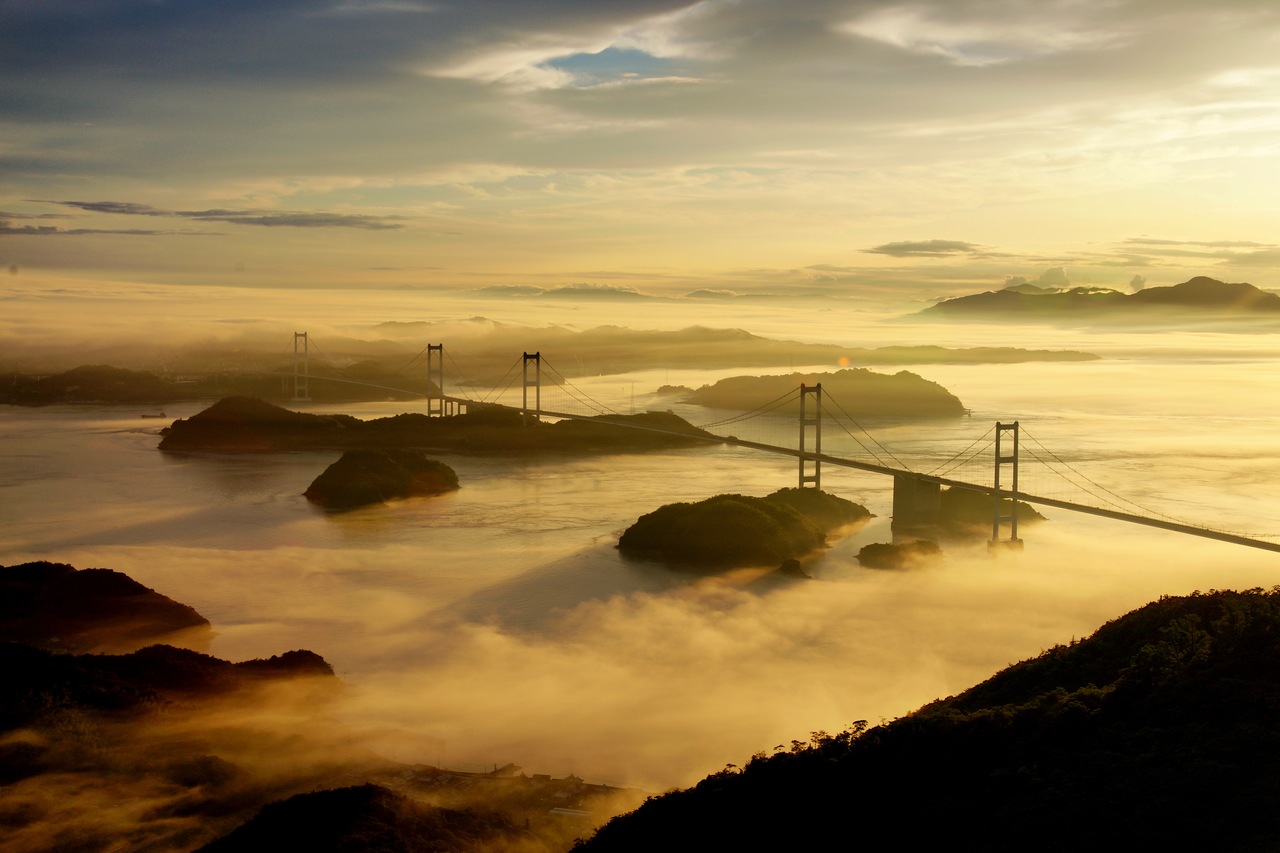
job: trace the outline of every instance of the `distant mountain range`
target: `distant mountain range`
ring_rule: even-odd
[[[1228,283],[1199,275],[1181,284],[1165,287],[1153,287],[1128,294],[1107,288],[1077,287],[1066,289],[1045,288],[1025,283],[1005,288],[946,300],[923,310],[917,316],[935,319],[982,319],[1015,317],[1029,320],[1098,319],[1118,319],[1126,321],[1184,321],[1189,318],[1208,318],[1263,317],[1280,320],[1280,295],[1260,289],[1249,283]]]

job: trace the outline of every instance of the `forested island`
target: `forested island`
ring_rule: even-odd
[[[295,412],[252,398],[230,397],[191,417],[177,420],[162,432],[161,451],[268,452],[297,450],[393,448],[423,448],[478,453],[580,452],[625,452],[694,445],[722,440],[669,412],[648,412],[632,415],[603,415],[591,418],[544,422],[525,418],[518,410],[474,404],[463,414],[440,417],[409,413],[366,421],[344,414],[325,415]]]
[[[782,489],[762,498],[733,494],[718,495],[699,502],[667,504],[643,516],[622,533],[617,547],[626,556],[655,560],[679,569],[703,572],[716,572],[739,567],[780,566],[790,560],[799,560],[825,546],[827,533],[870,518],[872,514],[860,505],[816,489]]]
[[[860,720],[841,733],[814,732],[810,740],[756,754],[740,771],[730,766],[688,789],[652,798],[634,813],[616,818],[574,849],[580,853],[666,849],[825,849],[857,837],[890,838],[905,848],[971,851],[1189,850],[1258,851],[1280,847],[1280,715],[1280,590],[1252,590],[1163,598],[1102,626],[1093,636],[1016,664],[960,695],[934,702],[898,720],[871,727]]]
[[[397,448],[347,451],[315,479],[304,493],[308,500],[330,510],[340,511],[383,502],[391,499],[442,494],[460,488],[457,474],[450,466],[416,451]]]
[[[833,399],[845,413],[856,418],[917,419],[961,417],[967,410],[960,400],[940,385],[906,370],[887,375],[862,368],[851,368],[827,373],[794,373],[783,375],[739,376],[726,378],[683,394],[682,401],[712,408],[746,411],[754,410],[795,390],[802,384],[809,386],[821,384],[829,407]],[[798,399],[772,411],[799,412],[800,403]]]

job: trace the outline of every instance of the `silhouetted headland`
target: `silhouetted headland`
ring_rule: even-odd
[[[588,453],[627,452],[694,445],[721,440],[669,412],[648,412],[632,415],[604,415],[582,420],[563,420],[556,422],[526,421],[518,410],[474,404],[463,414],[438,418],[414,412],[366,421],[342,414],[323,415],[294,412],[253,398],[228,397],[190,418],[177,420],[164,431],[159,449],[173,451],[256,452],[329,449],[413,448],[476,453],[518,453],[551,452]]]
[[[137,582],[123,573],[103,568],[78,570],[70,565],[40,561],[0,568],[0,641],[19,642],[49,650],[86,653],[130,651],[156,642],[172,642],[180,636],[184,645],[205,645],[213,635],[208,620],[189,606],[177,602]]]
[[[872,517],[861,505],[815,489],[782,489],[763,498],[732,494],[718,495],[699,502],[667,504],[643,516],[622,533],[617,547],[628,556],[660,561],[673,567],[702,571],[717,571],[741,567],[777,566],[806,556],[825,546],[827,533]]]
[[[841,733],[814,732],[810,741],[755,754],[741,771],[728,767],[692,787],[651,799],[635,812],[615,819],[577,849],[583,853],[666,849],[677,838],[682,849],[830,849],[857,837],[892,838],[903,848],[972,851],[1190,850],[1255,851],[1280,849],[1280,714],[1280,591],[1249,590],[1160,599],[1103,626],[1089,639],[1057,647],[1016,665],[958,696],[937,701],[895,721],[868,728],[863,720]]]
[[[331,510],[345,510],[398,498],[442,494],[459,488],[458,477],[452,468],[417,451],[394,448],[346,451],[311,483],[304,494],[310,501]]]

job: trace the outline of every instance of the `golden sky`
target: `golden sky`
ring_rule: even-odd
[[[0,7],[0,264],[29,285],[73,278],[213,285],[463,288],[586,284],[676,295],[705,287],[751,293],[897,294],[912,299],[982,289],[1062,268],[1071,284],[1174,284],[1197,274],[1279,288],[1280,6],[1272,0],[953,0],[942,2],[655,0],[504,2],[497,0],[9,0]]]

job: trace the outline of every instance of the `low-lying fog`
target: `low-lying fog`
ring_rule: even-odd
[[[131,409],[56,407],[0,410],[6,465],[0,490],[6,510],[0,561],[48,560],[117,569],[205,614],[219,633],[209,652],[234,661],[306,646],[325,657],[352,689],[339,715],[388,758],[466,768],[506,764],[660,792],[817,730],[900,715],[934,698],[958,692],[1012,662],[1093,631],[1102,623],[1163,594],[1280,583],[1280,555],[1051,510],[1049,524],[1024,528],[1025,552],[992,558],[983,542],[951,547],[941,563],[903,573],[861,569],[853,558],[861,544],[889,539],[890,482],[874,475],[824,468],[824,487],[868,506],[879,517],[806,566],[814,581],[760,580],[757,571],[703,581],[619,557],[613,546],[621,529],[663,503],[734,491],[759,495],[795,483],[795,460],[718,447],[613,457],[524,460],[444,456],[463,482],[458,493],[328,517],[309,506],[300,492],[337,454],[162,456],[147,422]],[[1048,365],[911,367],[957,394],[974,415],[957,423],[885,427],[875,435],[905,461],[927,472],[983,434],[994,420],[1019,420],[1037,440],[1097,484],[1167,515],[1257,534],[1280,533],[1271,522],[1280,501],[1280,396],[1269,391],[1276,367],[1267,338],[1176,334],[1094,335],[1066,330],[1001,330],[875,323],[858,311],[715,305],[699,310],[662,304],[625,307],[626,325],[636,328],[738,327],[767,336],[854,346],[918,343],[1072,348],[1108,356],[1103,361]],[[336,295],[297,300],[292,320],[281,297],[265,308],[236,303],[207,305],[207,321],[271,315],[286,331],[336,329],[357,337],[364,321],[464,318],[482,313],[504,322],[598,324],[609,318],[587,308],[484,302],[442,314],[429,298],[405,295],[340,314]],[[584,389],[620,409],[669,405],[649,395],[661,384],[703,384],[735,371],[654,370],[581,380]],[[1025,457],[1024,491],[1081,500],[1084,494],[1042,473]],[[145,304],[159,336],[182,340],[181,308],[158,298]],[[403,404],[361,404],[347,410],[364,417],[403,411]],[[955,476],[991,477],[986,455]],[[190,415],[204,404],[169,407],[169,418]],[[50,331],[63,321],[51,310],[36,325]]]

